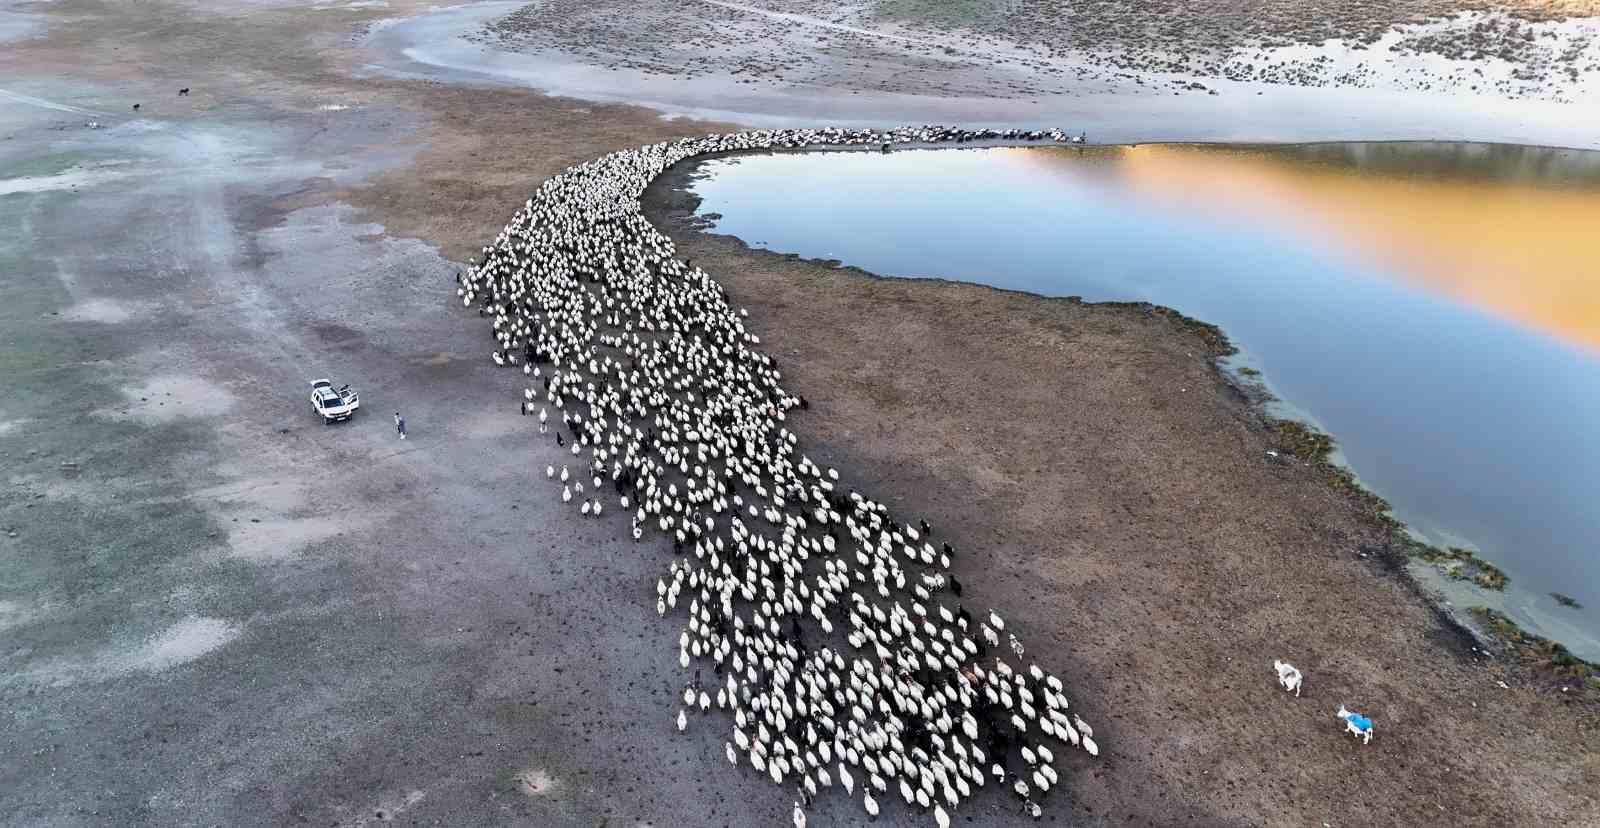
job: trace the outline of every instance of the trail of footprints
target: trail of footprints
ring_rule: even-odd
[[[956,552],[926,521],[906,522],[869,496],[838,489],[838,474],[807,459],[784,420],[808,401],[783,390],[779,367],[710,274],[674,257],[673,243],[641,216],[640,196],[653,179],[676,162],[704,154],[784,148],[1074,140],[1061,133],[920,127],[880,131],[832,129],[753,131],[680,140],[618,152],[571,168],[545,182],[459,281],[461,303],[492,319],[495,363],[519,367],[531,379],[521,409],[571,453],[571,462],[544,470],[566,502],[578,501],[583,515],[597,516],[614,505],[630,518],[633,538],[655,530],[670,536],[675,557],[656,587],[659,614],[687,612],[678,663],[693,672],[675,719],[679,731],[713,710],[722,712],[728,762],[796,788],[795,822],[825,789],[837,788],[874,816],[893,798],[946,826],[961,803],[990,784],[1016,796],[1034,818],[1058,779],[1054,750],[1074,746],[1098,755],[1090,726],[1070,711],[1061,680],[1032,662],[997,612],[970,613],[950,567]]]

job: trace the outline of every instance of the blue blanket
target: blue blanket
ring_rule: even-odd
[[[1370,731],[1372,728],[1372,721],[1362,715],[1351,713],[1348,720],[1355,728],[1361,731]]]

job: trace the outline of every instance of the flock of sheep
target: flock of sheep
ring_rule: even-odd
[[[1091,727],[1070,710],[1062,680],[1024,657],[1025,649],[996,611],[969,612],[951,568],[956,549],[933,538],[933,526],[894,514],[887,505],[839,484],[839,475],[806,457],[785,418],[808,401],[783,389],[781,369],[711,275],[674,257],[674,243],[641,216],[640,198],[649,182],[675,163],[709,153],[832,146],[882,147],[977,141],[1076,141],[1062,133],[920,127],[886,131],[831,129],[747,131],[653,144],[580,164],[546,181],[459,280],[459,298],[492,319],[495,363],[519,367],[531,379],[521,404],[572,456],[558,471],[562,498],[595,517],[612,504],[631,521],[633,538],[658,530],[670,539],[675,557],[656,587],[658,612],[686,613],[678,661],[692,671],[675,724],[685,730],[692,714],[723,713],[727,760],[795,788],[797,825],[814,797],[835,786],[874,816],[894,797],[948,825],[950,812],[987,785],[1010,791],[1033,817],[1058,779],[1056,750],[1066,747],[1099,753]]]

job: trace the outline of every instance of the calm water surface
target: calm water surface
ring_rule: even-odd
[[[1222,327],[1242,351],[1230,364],[1257,368],[1287,409],[1336,435],[1345,462],[1419,534],[1436,543],[1474,547],[1510,573],[1512,589],[1495,595],[1420,573],[1457,603],[1494,606],[1591,659],[1600,659],[1600,280],[1600,153],[1492,145],[1339,144],[1273,148],[1177,146],[954,150],[747,156],[704,161],[694,188],[719,231],[776,251],[840,260],[883,275],[943,277],[1044,294],[1158,302]],[[1585,609],[1561,608],[1550,592],[1572,595]]]

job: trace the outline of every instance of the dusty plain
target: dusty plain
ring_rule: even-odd
[[[621,518],[580,522],[533,474],[558,456],[516,413],[520,375],[494,369],[481,320],[455,305],[451,278],[546,176],[610,150],[735,126],[666,118],[646,109],[370,71],[367,34],[425,3],[127,3],[61,0],[0,6],[0,286],[0,823],[9,825],[786,824],[792,792],[723,765],[715,721],[674,733],[675,627],[656,619],[649,593],[670,552],[660,542],[627,542]],[[1046,816],[1061,825],[1572,825],[1600,823],[1600,705],[1594,685],[1480,653],[1437,614],[1385,554],[1386,528],[1324,468],[1266,454],[1289,446],[1212,366],[1217,340],[1206,328],[1142,307],[1084,305],[952,283],[894,280],[752,250],[686,222],[684,195],[667,179],[651,192],[650,213],[742,303],[812,409],[796,420],[812,452],[909,514],[927,514],[965,553],[957,567],[973,604],[1003,607],[1041,661],[1056,665],[1106,748],[1100,760],[1072,756]],[[365,409],[352,423],[323,427],[307,408],[305,380],[322,374],[358,385]],[[1376,716],[1380,736],[1363,749],[1339,731],[1331,713],[1342,701]],[[956,815],[974,823],[1024,822],[1011,799],[993,793]],[[1304,698],[1286,698],[1271,681],[1272,657],[1289,656],[1309,675]],[[860,807],[824,796],[812,824],[853,824]],[[907,56],[861,55],[876,77]],[[404,411],[412,438],[396,441],[388,414]],[[925,823],[895,807],[880,822]]]

